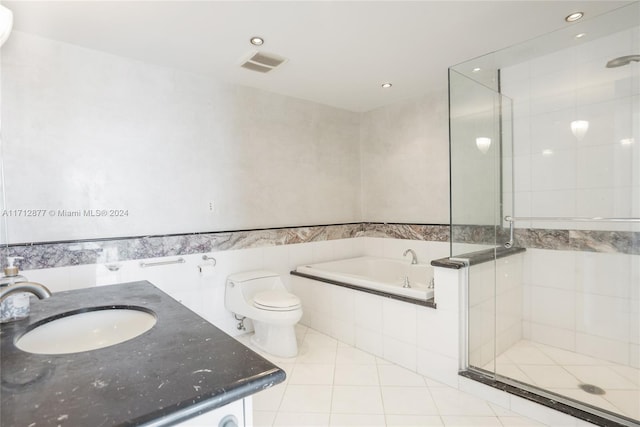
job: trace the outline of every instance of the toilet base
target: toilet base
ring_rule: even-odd
[[[296,357],[298,353],[298,349],[297,344],[294,325],[275,325],[253,320],[255,332],[251,339],[252,343],[261,350],[272,355],[280,357]]]

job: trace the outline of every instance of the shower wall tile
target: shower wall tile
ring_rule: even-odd
[[[588,355],[592,357],[607,360],[624,365],[629,365],[630,361],[629,356],[629,343],[588,334],[576,333],[576,352]]]
[[[588,294],[576,295],[576,331],[580,333],[592,335],[622,342],[630,340],[630,326],[631,316],[629,303],[628,299]]]
[[[532,289],[531,301],[531,314],[533,322],[565,329],[575,329],[575,312],[576,314],[574,293],[570,291],[540,287],[536,287]]]
[[[571,217],[638,217],[638,200],[636,188],[639,181],[640,147],[637,143],[623,145],[619,142],[626,138],[640,139],[638,132],[640,125],[640,101],[637,94],[640,84],[633,67],[605,68],[603,64],[620,52],[620,56],[637,47],[637,29],[629,29],[608,37],[582,41],[578,45],[501,70],[501,86],[505,94],[513,99],[513,134],[515,161],[514,187],[516,192],[514,216]],[[527,222],[522,221],[516,227],[532,227],[544,229],[571,229],[638,232],[638,227],[623,223]],[[589,130],[580,142],[570,132],[570,122],[578,119],[589,120]],[[526,192],[533,192],[528,199]],[[543,150],[551,150],[543,156]]]
[[[530,339],[533,341],[571,351],[576,351],[576,337],[575,330],[571,330],[532,322],[530,324]]]
[[[524,281],[529,284],[538,287],[554,288],[561,290],[573,291],[576,287],[575,268],[575,253],[571,251],[555,251],[529,250],[526,257],[529,268],[527,269],[531,274],[524,277]]]

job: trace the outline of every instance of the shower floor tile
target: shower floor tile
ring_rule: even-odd
[[[504,352],[497,358],[496,371],[500,375],[533,385],[605,410],[637,420],[640,420],[640,370],[629,366],[618,365],[612,362],[530,341],[522,340]],[[587,384],[597,386],[603,390],[605,394],[591,394],[579,388],[579,384]]]

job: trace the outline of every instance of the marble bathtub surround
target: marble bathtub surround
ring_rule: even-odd
[[[223,251],[363,237],[376,237],[424,241],[449,242],[450,229],[448,225],[361,222],[354,223],[199,233],[58,242],[40,242],[8,245],[0,249],[2,261],[8,256],[23,256],[20,268],[24,270],[91,264],[107,264],[122,261]],[[516,246],[528,248],[635,254],[640,254],[640,232],[568,230],[516,229],[515,236]],[[462,225],[453,227],[454,243],[493,244],[496,229],[491,226]],[[499,241],[508,240],[508,230],[502,229],[498,237]]]

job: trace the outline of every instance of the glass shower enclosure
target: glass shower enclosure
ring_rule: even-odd
[[[570,408],[601,425],[638,425],[640,421],[640,61],[640,2],[635,3],[530,41],[456,65],[449,69],[451,190],[451,258],[465,260],[469,266],[466,300],[466,335],[462,369],[477,376],[537,395],[548,406]]]

